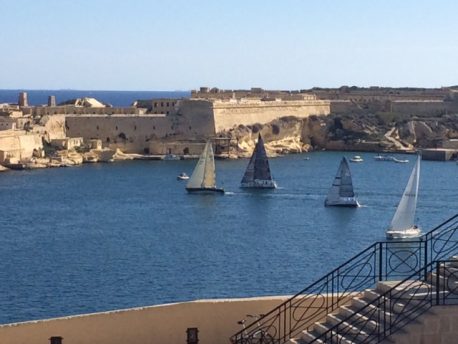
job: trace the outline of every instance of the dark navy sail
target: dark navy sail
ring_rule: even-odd
[[[276,188],[276,185],[272,178],[268,159],[263,140],[260,134],[259,135],[258,140],[244,175],[242,179],[241,186],[243,188]]]
[[[352,179],[351,174],[348,163],[345,157],[343,157],[332,185],[328,193],[325,203],[326,206],[337,206],[354,207],[358,207],[359,205],[354,193]]]

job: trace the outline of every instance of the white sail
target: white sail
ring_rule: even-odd
[[[400,231],[411,229],[415,226],[414,222],[415,218],[416,206],[417,202],[419,185],[420,169],[420,162],[421,158],[420,155],[417,157],[417,161],[413,169],[408,182],[394,216],[391,222],[389,230],[393,230]]]
[[[201,188],[203,183],[205,172],[206,160],[209,143],[210,142],[207,142],[195,168],[188,182],[186,187],[189,188]]]
[[[216,184],[216,175],[215,170],[214,155],[211,142],[207,142],[206,147],[206,156],[205,161],[204,176],[201,185],[201,187],[206,188],[214,188]]]

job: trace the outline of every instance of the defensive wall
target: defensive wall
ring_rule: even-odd
[[[139,153],[148,152],[152,154],[199,154],[201,147],[198,143],[214,137],[218,132],[229,129],[239,125],[250,125],[258,123],[264,124],[281,117],[290,116],[305,118],[311,115],[326,115],[330,112],[329,102],[316,100],[285,101],[279,100],[270,101],[252,100],[229,100],[189,99],[180,101],[179,106],[175,114],[163,115],[155,114],[133,115],[128,114],[100,115],[95,114],[85,115],[66,115],[66,136],[71,137],[82,137],[86,140],[95,139],[100,139],[105,147],[118,148],[127,153]]]
[[[39,134],[29,133],[25,131],[11,130],[0,131],[0,162],[4,162],[8,158],[14,158],[20,160],[27,160],[31,159],[35,150],[37,151],[43,149],[41,137]]]
[[[200,148],[198,153],[193,152],[194,145],[177,144],[177,141],[199,141],[203,142],[208,138],[214,136],[214,122],[211,112],[207,110],[209,104],[202,102],[197,102],[183,113],[172,115],[156,115],[152,114],[144,115],[73,115],[66,116],[66,132],[68,137],[83,137],[87,142],[91,139],[101,139],[104,147],[119,148],[127,153],[176,154],[183,154],[187,147],[188,154],[200,154]],[[175,142],[171,146],[169,142]]]
[[[216,100],[212,101],[212,108],[215,121],[215,131],[218,132],[232,128],[239,125],[250,125],[258,123],[263,124],[270,122],[281,117],[285,117],[292,116],[300,118],[306,118],[312,115],[328,115],[330,112],[330,102],[321,100],[297,100],[293,101],[277,100],[270,101],[254,100],[245,100],[228,101]]]
[[[40,116],[51,115],[74,115],[105,114],[109,115],[116,114],[141,114],[145,112],[145,110],[141,108],[131,107],[87,107],[66,105],[64,106],[45,106],[23,107],[22,108],[24,115]]]

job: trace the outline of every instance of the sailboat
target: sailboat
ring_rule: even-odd
[[[278,187],[272,177],[270,170],[269,163],[261,134],[259,134],[258,140],[256,144],[255,148],[241,182],[241,188],[250,188],[273,189]]]
[[[216,187],[216,177],[215,170],[214,155],[211,142],[207,141],[206,145],[192,174],[186,186],[186,190],[191,193],[197,193],[206,194],[219,193],[224,194],[224,189]]]
[[[418,196],[421,156],[418,155],[416,163],[412,171],[406,187],[403,194],[390,225],[386,232],[387,239],[396,239],[417,237],[421,234],[421,230],[414,224],[417,200]]]
[[[356,198],[354,193],[350,169],[346,158],[343,157],[332,185],[328,193],[327,197],[325,201],[325,206],[357,207],[360,206]]]

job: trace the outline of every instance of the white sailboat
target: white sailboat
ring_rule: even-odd
[[[207,141],[206,145],[192,174],[186,186],[186,190],[191,193],[198,193],[205,194],[220,193],[224,194],[224,189],[216,187],[216,177],[215,170],[214,155],[211,142]]]
[[[421,234],[421,230],[414,223],[418,195],[420,171],[420,166],[421,156],[418,155],[416,163],[412,171],[406,187],[403,194],[390,225],[386,232],[387,239],[397,239],[417,237]]]
[[[277,187],[277,186],[271,175],[269,163],[261,134],[259,134],[258,140],[244,175],[241,182],[241,188],[273,189]]]
[[[334,180],[332,185],[328,193],[327,197],[325,201],[325,206],[357,207],[360,206],[356,198],[354,193],[352,179],[351,174],[348,163],[345,157],[343,157]]]

